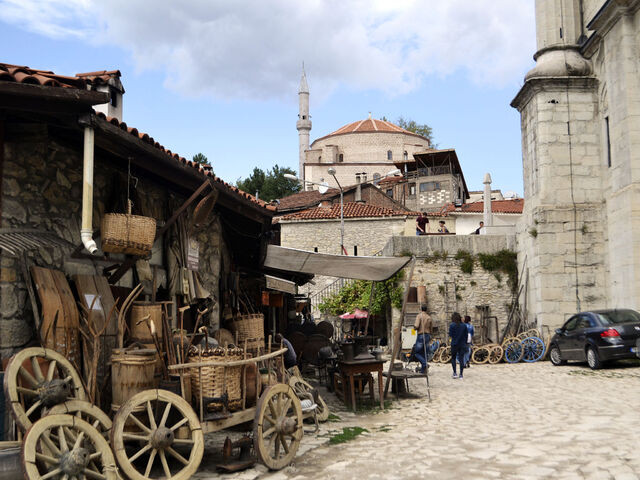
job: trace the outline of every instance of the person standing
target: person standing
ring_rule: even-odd
[[[414,327],[417,333],[416,342],[414,346],[414,354],[420,363],[421,367],[420,373],[425,373],[427,368],[427,357],[428,359],[427,350],[428,350],[432,332],[432,320],[430,316],[427,312],[427,305],[421,305],[421,312],[417,315],[414,323]]]
[[[291,343],[279,333],[275,337],[275,343],[281,343],[287,350],[284,355],[284,365],[286,369],[288,369],[296,365],[297,365],[297,356],[295,351]]]
[[[441,220],[439,223],[438,233],[450,233],[446,226],[445,221]]]
[[[467,339],[465,357],[464,362],[465,368],[469,368],[470,364],[470,360],[472,348],[472,340],[475,332],[472,324],[471,323],[471,317],[468,315],[464,315],[464,322],[467,327]]]
[[[416,222],[416,235],[418,236],[422,235],[426,235],[428,227],[429,221],[426,212],[423,212],[417,217]]]
[[[451,316],[451,322],[449,326],[449,336],[451,340],[451,360],[453,371],[452,379],[463,378],[464,362],[464,356],[466,349],[466,344],[468,331],[466,324],[463,323],[460,315],[458,312],[454,312]],[[458,378],[456,369],[456,363],[460,363],[460,374]]]
[[[480,234],[481,230],[484,226],[484,222],[482,221],[479,222],[479,226],[473,233],[473,234],[478,235]]]

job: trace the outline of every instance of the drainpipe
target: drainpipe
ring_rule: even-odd
[[[84,131],[83,173],[82,215],[81,232],[81,239],[84,246],[92,255],[98,250],[96,243],[92,237],[93,231],[92,224],[93,202],[94,153],[94,129],[90,126],[85,126]]]

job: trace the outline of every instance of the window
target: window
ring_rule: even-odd
[[[408,161],[408,152],[406,151],[404,151],[403,156],[404,161]]]
[[[611,159],[611,148],[610,135],[609,116],[605,117],[605,127],[606,145],[607,163],[607,167],[611,167],[612,164]]]
[[[357,245],[354,245],[353,250],[353,255],[356,256],[358,255],[358,249]]]
[[[393,198],[393,189],[388,189],[387,188],[386,193],[389,197]]]
[[[420,191],[421,193],[426,192],[440,190],[440,182],[426,182],[420,184]]]
[[[379,173],[374,173],[373,176],[373,180],[376,185],[379,183],[381,176]]]
[[[320,156],[318,156],[318,162],[321,162],[322,157]]]
[[[115,108],[119,107],[118,106],[118,91],[112,88],[110,90],[110,104]]]
[[[415,197],[416,193],[416,185],[415,183],[411,183],[410,185],[409,183],[409,196],[411,197]]]
[[[314,252],[317,253],[318,253],[318,247],[314,247]]]
[[[387,157],[388,161],[392,161],[393,159],[392,151],[390,150],[388,151],[387,152]]]
[[[564,325],[563,330],[568,331],[572,331],[576,328],[577,322],[579,317],[578,316],[574,316],[576,317],[573,317]]]
[[[344,158],[343,154],[339,154],[338,158],[338,162],[342,163],[344,159]]]
[[[306,115],[303,115],[302,118],[304,120],[307,118]]]
[[[589,317],[585,315],[581,315],[577,323],[577,329],[588,328],[594,326],[592,321]]]

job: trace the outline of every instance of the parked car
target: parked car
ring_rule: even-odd
[[[555,365],[562,365],[571,360],[582,362],[586,361],[591,369],[599,369],[604,362],[640,356],[640,313],[630,309],[614,309],[612,310],[598,310],[578,313],[565,322],[562,328],[556,330],[555,334],[551,340],[549,354],[551,362]]]

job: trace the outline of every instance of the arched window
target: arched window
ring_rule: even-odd
[[[408,161],[408,152],[406,151],[405,150],[403,155],[404,161]]]
[[[379,183],[381,176],[380,174],[376,172],[376,173],[373,174],[373,180],[375,185],[377,185]]]
[[[339,154],[338,158],[338,162],[342,163],[344,159],[344,158],[343,154]]]
[[[393,159],[392,151],[390,150],[388,150],[387,153],[387,159],[390,161],[394,160]]]
[[[320,156],[318,156],[318,162],[321,162],[322,157]]]

